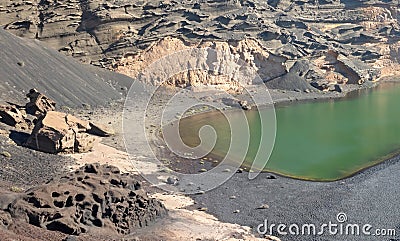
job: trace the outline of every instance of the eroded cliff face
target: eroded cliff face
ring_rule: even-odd
[[[263,80],[267,81],[288,73],[285,64],[286,58],[276,56],[267,51],[256,39],[246,39],[238,41],[230,41],[226,42],[216,41],[203,41],[195,43],[189,43],[179,38],[167,37],[158,41],[147,49],[139,53],[133,55],[129,54],[125,55],[121,60],[112,66],[113,70],[135,78],[147,70],[150,65],[168,55],[175,55],[170,59],[165,59],[164,65],[168,65],[172,64],[179,66],[175,69],[188,69],[188,61],[178,61],[181,59],[191,59],[193,56],[184,56],[191,54],[188,50],[194,48],[203,49],[195,59],[189,61],[190,66],[189,71],[174,73],[172,76],[164,75],[169,72],[161,66],[153,71],[156,76],[152,76],[144,79],[153,84],[160,85],[158,84],[180,87],[185,87],[217,86],[227,90],[241,91],[239,80],[243,81],[243,72],[251,70],[244,70],[243,68],[253,68]],[[250,85],[252,80],[248,79],[249,83]],[[206,50],[211,48],[211,52]],[[230,69],[226,70],[227,65]]]
[[[0,0],[0,23],[6,29],[20,36],[39,39],[54,48],[81,61],[116,70],[133,76],[153,60],[170,53],[191,47],[210,46],[217,49],[222,45],[230,53],[239,55],[257,69],[258,74],[274,88],[306,88],[308,83],[322,80],[330,82],[345,83],[360,83],[377,79],[383,75],[399,74],[399,44],[400,34],[398,1],[372,1],[304,0],[300,1],[276,0],[263,1],[255,0],[201,1],[136,1],[120,0],[116,1],[94,0]],[[179,81],[170,80],[172,85],[181,86],[199,82],[194,79]],[[216,81],[197,76],[200,82],[210,83]],[[337,60],[324,60],[326,56],[333,54]],[[299,83],[294,83],[294,79],[300,79]],[[303,73],[294,73],[299,70]]]

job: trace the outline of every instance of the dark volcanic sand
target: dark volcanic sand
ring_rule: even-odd
[[[369,224],[373,225],[372,232],[376,228],[396,229],[397,237],[351,236],[280,236],[274,233],[283,240],[299,241],[312,240],[330,240],[347,241],[358,240],[362,241],[369,240],[399,240],[400,234],[400,188],[399,184],[400,178],[400,155],[392,159],[364,171],[352,177],[339,181],[326,183],[303,181],[273,175],[277,179],[268,179],[272,174],[263,173],[253,180],[248,180],[248,173],[237,173],[228,181],[216,189],[201,195],[192,196],[198,204],[207,207],[209,212],[213,214],[222,221],[241,224],[253,227],[255,232],[257,226],[267,219],[269,224],[302,224],[309,223],[317,226],[330,221],[337,223],[336,216],[342,212],[347,213],[348,221],[344,224]],[[269,204],[269,209],[256,209],[264,204]],[[236,199],[229,198],[236,195]],[[239,213],[233,212],[240,209]]]
[[[2,186],[10,187],[14,186],[24,188],[28,188],[39,184],[43,184],[55,176],[69,170],[66,168],[74,163],[74,159],[65,156],[49,154],[40,152],[23,147],[16,144],[9,138],[0,135],[0,153],[7,152],[12,156],[8,157],[0,154],[0,182],[2,182]]]
[[[82,104],[93,106],[106,106],[110,103],[116,101],[123,100],[126,91],[132,83],[132,79],[126,76],[89,65],[80,63],[72,58],[68,57],[57,51],[46,46],[41,42],[19,38],[0,28],[0,49],[2,50],[0,54],[0,74],[1,78],[0,91],[0,101],[9,101],[19,104],[25,104],[24,96],[32,88],[36,88],[42,93],[57,101],[57,107],[68,106],[69,108],[74,107],[82,107]],[[17,64],[23,62],[23,67]]]

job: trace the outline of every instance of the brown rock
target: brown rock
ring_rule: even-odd
[[[118,168],[111,166],[95,164],[88,164],[75,172],[55,179],[44,185],[32,188],[20,196],[8,198],[5,203],[9,203],[7,210],[15,220],[22,221],[50,230],[58,231],[67,234],[76,235],[93,232],[106,232],[110,234],[128,234],[155,221],[159,217],[166,215],[166,210],[160,202],[147,196],[141,187],[140,183],[130,175],[121,174]]]
[[[99,136],[105,137],[110,136],[115,134],[115,133],[110,127],[97,123],[90,122],[90,128],[88,131],[88,133]]]
[[[91,128],[90,123],[88,121],[82,120],[72,115],[68,114],[67,116],[66,114],[66,121],[69,126],[74,126],[79,129],[77,130],[80,132],[85,132]]]
[[[31,89],[27,95],[26,95],[30,100],[30,102],[26,104],[26,107],[27,113],[34,115],[47,113],[49,111],[53,111],[55,110],[56,102],[44,95],[39,92],[35,89]]]
[[[95,143],[96,138],[86,133],[78,133],[76,134],[75,145],[75,151],[81,153],[88,152],[92,150]]]
[[[80,132],[87,131],[88,123],[71,115],[60,112],[50,111],[45,115],[40,117],[37,121],[31,135],[26,142],[26,146],[41,151],[51,153],[68,152],[66,153],[77,152],[85,152],[92,149],[94,142],[94,138]]]
[[[10,214],[2,210],[0,210],[0,228],[5,228],[9,226],[12,222],[12,219]]]
[[[14,106],[8,105],[10,106],[0,106],[0,115],[2,122],[3,122],[8,125],[16,127],[26,127],[28,126],[25,120],[26,115],[17,108]]]

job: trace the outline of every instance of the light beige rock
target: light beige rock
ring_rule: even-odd
[[[76,134],[75,145],[75,152],[82,153],[88,152],[92,150],[94,146],[96,139],[96,138],[86,133],[78,133]]]
[[[179,38],[169,37],[165,37],[138,54],[126,54],[119,62],[114,65],[113,69],[118,72],[134,78],[140,75],[141,80],[156,85],[165,85],[177,87],[186,87],[191,86],[197,88],[203,86],[219,86],[226,90],[232,90],[239,93],[242,89],[240,84],[252,84],[256,73],[265,81],[272,79],[287,73],[284,63],[285,59],[272,55],[262,47],[258,40],[250,38],[238,41],[227,42],[217,41],[205,41],[195,44],[186,42]],[[192,48],[209,48],[215,50],[215,55],[205,56],[197,56],[193,58],[188,51],[183,51]],[[175,59],[168,59],[169,65],[163,65],[150,71],[147,69],[150,65],[166,56],[179,53]],[[188,65],[192,67],[190,70],[169,76],[170,69],[170,65],[177,66],[182,66],[177,69],[186,69]],[[189,61],[181,61],[186,58]]]
[[[102,124],[98,123],[90,122],[89,124],[90,128],[88,128],[88,132],[91,134],[103,137],[107,137],[115,134],[114,130],[112,128]]]
[[[73,116],[65,113],[53,111],[49,111],[43,116],[39,117],[32,132],[25,145],[29,147],[43,152],[54,153],[64,152],[68,153],[79,152],[86,152],[92,149],[95,141],[94,137],[82,132],[88,130],[84,127],[88,127],[88,123]]]
[[[69,126],[73,126],[77,127],[79,132],[84,132],[88,131],[91,127],[89,121],[83,120],[76,117],[72,115],[68,114],[66,116],[66,122]]]

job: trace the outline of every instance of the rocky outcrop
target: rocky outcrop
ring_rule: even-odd
[[[229,45],[230,52],[242,53],[241,58],[251,59],[259,74],[265,81],[274,81],[270,85],[288,89],[297,88],[305,88],[305,81],[309,86],[310,81],[301,77],[299,83],[293,82],[299,74],[290,73],[291,67],[300,60],[312,62],[328,51],[332,51],[345,58],[329,73],[323,73],[317,77],[340,80],[344,76],[343,82],[355,83],[378,79],[380,72],[386,75],[399,64],[394,50],[386,50],[400,39],[399,14],[397,1],[368,1],[290,1],[286,0],[274,1],[235,1],[200,1],[180,2],[172,1],[162,2],[146,1],[134,2],[125,0],[112,2],[101,0],[82,1],[78,0],[46,1],[10,1],[2,0],[0,9],[1,13],[0,23],[8,30],[21,36],[39,39],[56,49],[81,61],[131,74],[147,65],[149,61],[171,52],[194,46],[208,46],[215,47]],[[197,77],[181,81],[171,80],[172,85],[179,86],[195,83],[219,82],[219,80],[206,79],[198,74],[192,75]],[[245,47],[258,45],[262,46],[263,51],[248,52],[244,49],[240,49],[239,44]],[[310,64],[309,75],[319,70]],[[285,68],[278,67],[274,72],[275,66],[273,62],[282,64]],[[130,58],[137,61],[126,60]]]
[[[27,113],[34,115],[38,115],[47,113],[49,111],[54,111],[56,108],[56,102],[53,100],[42,94],[35,89],[31,89],[27,95],[26,95],[29,99],[30,100],[26,105],[26,109]]]
[[[73,235],[78,235],[82,233],[103,232],[116,235],[121,234],[127,234],[149,225],[158,218],[166,215],[167,211],[159,201],[149,198],[141,187],[141,184],[128,174],[121,174],[118,168],[112,166],[95,164],[89,164],[74,172],[54,179],[46,184],[35,187],[20,195],[4,194],[0,199],[5,202],[0,208],[0,225],[7,225],[14,220],[20,220],[42,228]]]
[[[29,114],[35,119],[32,121],[25,112],[25,108],[10,105],[0,106],[0,121],[10,126],[31,131],[31,134],[24,144],[26,146],[39,151],[55,154],[61,152],[71,153],[76,152],[87,152],[91,150],[95,143],[96,139],[93,135],[105,137],[113,135],[114,131],[110,128],[104,125],[80,119],[70,114],[54,111],[56,104],[53,100],[33,89],[31,89],[27,95],[31,101],[25,105]],[[31,129],[33,121],[34,127]]]
[[[91,150],[95,144],[96,138],[90,134],[101,136],[109,136],[113,134],[112,130],[102,125],[93,123],[88,121],[82,120],[72,115],[60,112],[50,111],[39,117],[32,132],[25,145],[33,149],[49,153],[57,153],[62,152],[66,153],[81,152],[87,152]]]
[[[160,69],[155,75],[146,79],[152,84],[159,85],[162,80],[164,85],[169,85],[177,87],[186,87],[190,86],[195,87],[204,85],[213,86],[222,86],[226,89],[236,90],[240,89],[235,77],[239,75],[238,71],[243,71],[243,67],[238,66],[236,69],[226,73],[220,73],[217,71],[238,62],[240,65],[250,67],[257,71],[261,78],[266,81],[273,79],[286,73],[286,69],[284,65],[285,58],[281,58],[270,53],[255,39],[248,39],[237,41],[227,42],[205,41],[194,44],[185,42],[184,40],[178,38],[166,37],[139,54],[135,55],[128,54],[112,67],[114,71],[136,78],[151,64],[165,56],[190,48],[209,48],[215,50],[214,54],[205,57],[201,56],[195,61],[188,63],[184,61],[178,61],[182,56],[177,55],[174,63],[167,63],[169,64],[182,65],[181,68],[186,69],[187,65],[191,65],[191,70],[179,73],[173,76],[163,76],[164,70]],[[202,71],[204,69],[209,71]]]
[[[378,79],[381,75],[380,70],[376,69],[369,68],[366,64],[359,60],[354,58],[350,58],[343,55],[335,51],[329,50],[322,54],[322,56],[314,60],[314,63],[317,68],[314,69],[316,73],[311,80],[313,82],[318,82],[322,80],[334,84],[362,84],[366,81],[372,81]]]
[[[82,129],[86,131],[83,121],[75,121],[75,118],[65,113],[51,111],[39,118],[36,123],[31,135],[25,144],[28,147],[45,152],[50,153],[69,152],[67,153],[78,152],[84,150],[90,150],[93,146],[94,142],[94,138],[84,141],[84,139],[88,139],[89,136],[78,135]]]

